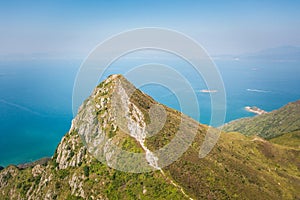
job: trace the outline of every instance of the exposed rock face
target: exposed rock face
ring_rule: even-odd
[[[0,186],[6,186],[10,178],[16,176],[18,172],[17,168],[13,166],[10,166],[6,168],[6,169],[1,172],[0,177]]]
[[[39,176],[43,173],[45,172],[45,167],[42,166],[38,164],[32,168],[32,173],[33,177],[35,177]]]
[[[85,178],[84,175],[80,175],[74,174],[71,178],[68,183],[69,183],[71,190],[71,194],[75,196],[79,196],[84,198],[85,196],[83,188],[83,182]]]
[[[166,107],[156,102],[150,97],[135,88],[123,77],[119,75],[113,75],[97,86],[91,95],[82,105],[73,121],[69,132],[63,137],[52,158],[45,163],[36,163],[20,169],[14,166],[7,167],[0,172],[0,199],[163,199],[277,199],[300,199],[300,180],[299,176],[300,160],[300,149],[289,149],[261,140],[246,137],[237,133],[230,133],[222,134],[218,144],[206,158],[199,159],[199,151],[204,138],[207,127],[200,124],[176,111]],[[182,135],[194,136],[194,141],[182,156],[177,161],[166,167],[161,167],[164,160],[168,159],[161,156],[157,151],[166,145],[175,138],[182,123]],[[130,173],[130,170],[135,171],[136,164],[140,164],[139,168],[150,172],[142,173]],[[179,136],[178,146],[184,142]],[[125,171],[119,171],[112,168],[121,168]],[[174,157],[171,151],[168,157]]]
[[[56,151],[57,155],[56,159],[56,163],[58,163],[58,168],[61,169],[65,169],[69,167],[74,167],[78,166],[82,163],[84,158],[89,158],[86,154],[86,147],[82,145],[79,135],[75,134],[73,134],[73,136],[71,131],[69,134],[63,137]]]
[[[123,171],[131,171],[133,168],[136,172],[150,171],[153,169],[161,169],[158,165],[158,158],[154,153],[149,150],[145,144],[145,140],[148,133],[147,129],[148,125],[145,115],[141,109],[141,107],[134,102],[131,97],[136,93],[136,88],[123,77],[119,75],[112,75],[97,87],[95,89],[92,94],[84,103],[80,108],[78,114],[72,122],[72,127],[70,131],[78,133],[81,137],[88,150],[94,157],[112,167],[117,168]],[[64,143],[58,147],[58,152],[61,152],[61,149],[68,149],[64,151],[65,155],[58,153],[57,160],[61,169],[71,166],[77,166],[81,161],[82,153],[77,154],[75,158],[69,158],[74,146],[77,142],[73,142],[74,144],[63,146]],[[144,153],[143,155],[136,154],[136,152],[128,153],[122,149],[123,138],[126,137],[134,142],[138,151]],[[148,104],[149,110],[152,105],[158,105],[149,97],[148,102],[143,102]],[[124,161],[128,164],[121,166],[118,164]],[[78,152],[84,152],[84,147]],[[140,170],[138,171],[135,166],[139,166]]]

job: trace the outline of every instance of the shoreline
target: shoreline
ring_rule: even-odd
[[[32,167],[38,164],[43,165],[44,165],[49,162],[52,158],[53,157],[43,157],[41,158],[40,158],[36,160],[22,163],[16,164],[9,164],[5,166],[0,166],[0,171],[10,166],[14,166],[21,170],[24,169],[31,167]]]

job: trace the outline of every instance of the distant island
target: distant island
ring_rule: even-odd
[[[215,90],[202,89],[201,91],[200,89],[200,92],[205,93],[215,93],[219,91]]]
[[[251,106],[250,108],[250,106],[246,106],[245,109],[246,111],[254,113],[259,115],[267,113],[266,111],[259,108],[255,106]]]

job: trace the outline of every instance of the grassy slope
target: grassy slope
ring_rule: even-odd
[[[167,168],[173,178],[184,186],[186,190],[198,196],[198,198],[225,199],[233,198],[242,199],[296,199],[300,197],[300,176],[299,172],[300,164],[300,154],[299,150],[292,150],[276,145],[274,145],[267,141],[258,140],[244,136],[238,133],[223,133],[217,145],[209,155],[203,159],[198,159],[199,143],[194,143],[192,147],[184,155],[182,158]]]
[[[274,143],[282,145],[291,147],[300,149],[300,131],[295,131],[293,132],[284,134],[278,137],[271,139],[270,141]]]
[[[295,131],[300,130],[300,100],[295,102],[287,104],[287,105],[279,109],[266,114],[261,115],[250,118],[245,118],[234,121],[222,127],[223,130],[228,132],[235,131],[242,133],[246,135],[257,135],[266,139],[274,138],[281,135],[285,133],[289,133]]]

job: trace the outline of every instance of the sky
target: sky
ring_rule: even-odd
[[[158,27],[172,29],[183,33],[193,38],[205,48],[210,55],[240,54],[259,51],[263,49],[287,45],[300,46],[300,1],[295,0],[277,1],[256,0],[250,1],[234,1],[230,0],[222,1],[213,0],[201,1],[175,1],[149,1],[143,0],[121,1],[76,1],[72,0],[48,1],[12,1],[0,1],[0,55],[14,55],[49,54],[85,57],[96,45],[107,38],[120,32],[132,29],[146,27]]]

